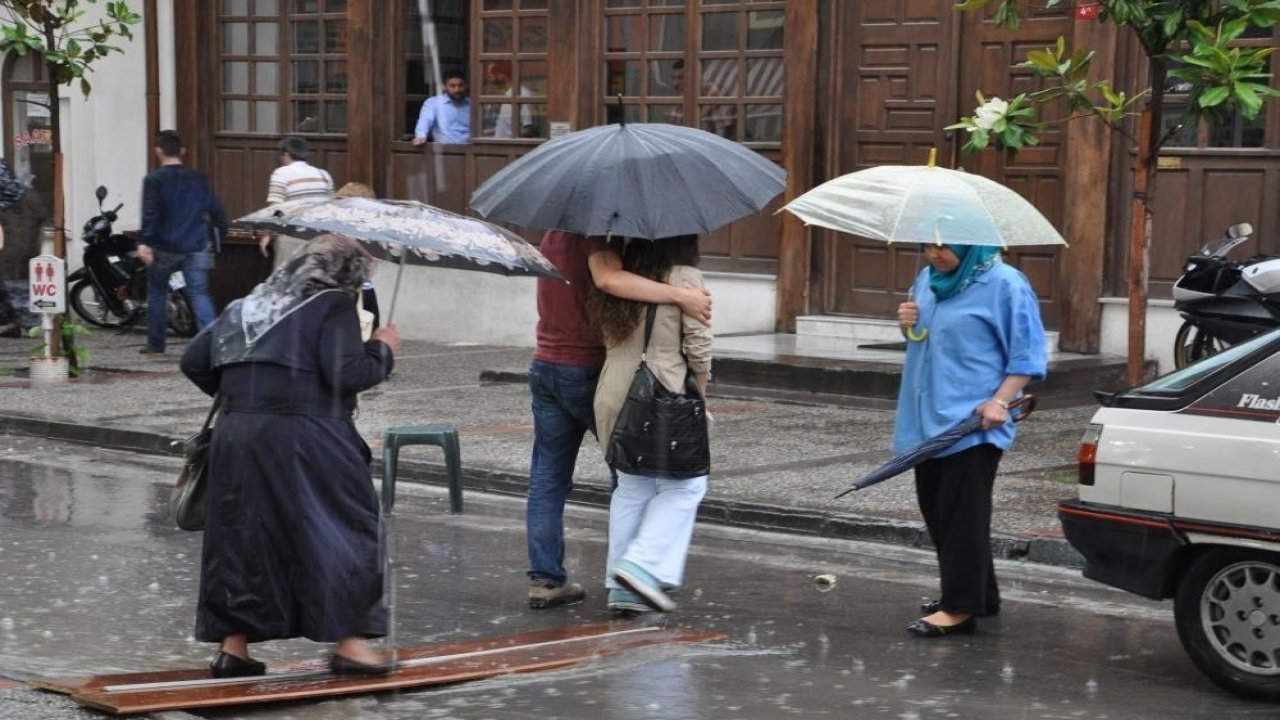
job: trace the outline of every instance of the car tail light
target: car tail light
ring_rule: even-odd
[[[1093,486],[1095,481],[1095,466],[1097,454],[1097,446],[1102,433],[1103,425],[1092,424],[1086,429],[1077,452],[1078,472],[1078,484],[1086,486]]]

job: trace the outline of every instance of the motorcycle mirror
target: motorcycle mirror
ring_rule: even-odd
[[[1250,223],[1245,222],[1232,225],[1227,229],[1226,236],[1233,239],[1251,236],[1253,233],[1253,229]]]
[[[104,200],[108,193],[106,186],[99,185],[95,191],[95,195],[99,203],[100,203]]]

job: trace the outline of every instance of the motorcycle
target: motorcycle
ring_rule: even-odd
[[[123,203],[110,210],[104,210],[102,204],[108,190],[100,185],[95,191],[100,213],[84,223],[81,238],[85,245],[82,267],[68,275],[70,304],[78,315],[92,325],[108,328],[130,328],[145,317],[147,301],[146,266],[138,256],[136,243],[124,234],[114,233],[112,226]],[[182,290],[184,283],[180,272],[175,272],[169,281],[170,289],[167,305],[168,325],[177,335],[190,337],[196,334],[196,322],[188,301]]]
[[[1179,368],[1280,325],[1280,257],[1260,255],[1238,261],[1229,260],[1226,256],[1234,248],[1247,241],[1254,232],[1250,223],[1239,223],[1228,228],[1223,238],[1214,240],[1187,258],[1183,273],[1173,285],[1174,307],[1185,320],[1175,336],[1174,365]]]

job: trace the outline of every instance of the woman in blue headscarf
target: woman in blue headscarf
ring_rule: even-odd
[[[938,557],[941,580],[941,596],[920,606],[925,616],[906,626],[911,635],[930,638],[974,632],[977,616],[998,614],[1000,601],[989,543],[993,483],[1002,453],[1012,445],[1016,429],[1007,409],[1029,382],[1043,380],[1046,370],[1046,342],[1036,297],[1024,275],[1001,261],[999,247],[937,244],[926,246],[925,254],[930,266],[921,271],[912,287],[911,300],[898,306],[898,318],[909,341],[897,407],[893,445],[894,452],[906,451],[975,413],[982,417],[982,428],[915,468],[918,502]]]

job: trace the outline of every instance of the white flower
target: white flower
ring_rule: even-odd
[[[990,131],[994,126],[1004,115],[1008,111],[1009,103],[997,97],[993,97],[984,104],[976,109],[973,121],[976,126]]]

